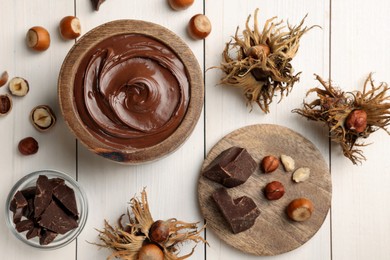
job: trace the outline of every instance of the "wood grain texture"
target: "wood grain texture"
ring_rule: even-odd
[[[246,195],[255,201],[261,212],[253,227],[246,231],[236,234],[232,233],[219,211],[211,197],[212,193],[221,185],[201,176],[199,177],[198,192],[200,207],[209,228],[213,230],[218,236],[228,244],[244,252],[257,255],[278,255],[295,249],[310,239],[320,228],[328,212],[331,201],[331,180],[327,165],[319,150],[308,140],[299,134],[287,128],[275,125],[252,125],[237,130],[222,138],[209,152],[204,162],[202,169],[206,167],[223,151],[233,146],[245,147],[258,164],[266,155],[273,155],[279,158],[282,153],[294,158],[297,167],[308,167],[311,171],[310,179],[301,183],[292,182],[292,173],[286,173],[281,164],[275,172],[266,175],[258,168],[245,183],[237,187],[228,189],[229,194],[234,198]],[[285,213],[286,206],[293,200],[302,197],[306,197],[312,201],[315,209],[311,218],[307,221],[298,223],[290,220]],[[285,187],[286,193],[281,199],[274,201],[268,201],[263,195],[262,190],[266,184],[275,180],[280,181]]]
[[[99,26],[86,33],[72,48],[65,59],[61,69],[58,81],[58,91],[59,101],[62,113],[70,129],[81,142],[91,151],[111,160],[122,163],[135,164],[153,161],[164,157],[176,150],[188,137],[192,132],[200,116],[203,107],[204,93],[204,89],[201,70],[199,65],[190,48],[174,33],[166,28],[156,24],[144,21],[136,20],[116,20]],[[85,125],[83,121],[80,117],[75,104],[74,85],[75,75],[84,56],[100,42],[111,37],[124,34],[140,34],[157,40],[172,49],[172,50],[184,64],[189,85],[189,103],[184,117],[175,132],[161,142],[153,146],[138,149],[131,147],[124,149],[119,149],[102,142],[93,136]]]

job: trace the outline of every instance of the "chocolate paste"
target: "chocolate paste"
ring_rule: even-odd
[[[189,99],[189,85],[185,67],[177,55],[166,45],[150,37],[136,34],[125,34],[110,37],[100,42],[85,54],[82,59],[75,76],[74,89],[75,101],[79,115],[90,133],[105,144],[119,149],[124,148],[143,148],[152,146],[161,142],[171,135],[180,124],[187,110]]]

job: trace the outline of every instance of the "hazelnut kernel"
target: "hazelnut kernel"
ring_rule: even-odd
[[[285,189],[282,183],[278,181],[272,181],[265,186],[264,193],[267,199],[270,200],[277,200],[284,196],[285,190]]]
[[[261,166],[262,170],[266,173],[270,173],[274,171],[278,168],[279,164],[279,159],[272,155],[267,155],[269,156],[264,157],[262,161],[261,162]]]
[[[8,114],[11,111],[12,107],[12,97],[10,95],[6,94],[4,95],[0,95],[0,116],[4,116]]]
[[[37,152],[39,148],[38,142],[32,137],[27,137],[21,140],[20,141],[18,145],[18,149],[22,155],[31,155],[37,153]]]

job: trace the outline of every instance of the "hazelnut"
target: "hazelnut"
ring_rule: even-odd
[[[81,32],[81,28],[80,21],[77,17],[73,16],[65,16],[60,22],[59,28],[60,32],[61,35],[63,39],[70,40],[75,39],[80,36]]]
[[[1,74],[0,79],[0,87],[4,86],[7,82],[8,80],[8,76],[9,78],[7,71],[5,71]]]
[[[207,37],[210,33],[212,28],[210,20],[205,15],[201,14],[197,14],[192,17],[189,22],[188,27],[188,32],[190,36],[194,39],[203,39]]]
[[[160,220],[156,220],[152,225],[149,230],[149,237],[153,242],[160,243],[164,242],[168,239],[169,235],[169,223],[165,221]]]
[[[266,173],[270,173],[274,171],[278,168],[279,164],[279,159],[272,155],[267,155],[269,156],[264,157],[262,161],[261,162],[261,166],[262,170]]]
[[[182,10],[186,9],[191,6],[194,2],[194,0],[168,0],[168,2],[172,9],[177,10]]]
[[[367,126],[367,114],[364,110],[358,109],[356,109],[351,112],[346,119],[345,125],[347,129],[352,130],[353,130],[358,133],[363,133]]]
[[[15,77],[11,79],[8,86],[9,86],[9,90],[12,95],[17,96],[25,96],[29,91],[29,85],[28,81],[23,78],[19,77]]]
[[[163,260],[164,258],[164,254],[163,252],[157,245],[153,244],[145,244],[147,245],[143,245],[139,251],[138,254],[137,260]]]
[[[91,0],[93,7],[95,11],[99,11],[99,8],[102,3],[106,1],[104,0]]]
[[[12,108],[12,99],[10,95],[6,94],[4,95],[0,95],[0,116],[4,116],[10,112]]]
[[[301,222],[302,221],[308,220],[311,216],[314,210],[314,208],[313,204],[310,199],[304,198],[299,198],[292,201],[291,201],[287,207],[287,214],[289,218],[295,221]]]
[[[272,181],[265,186],[264,193],[267,199],[270,200],[277,200],[281,198],[284,194],[285,193],[285,189],[282,183],[278,181]]]
[[[54,126],[56,121],[56,118],[52,110],[49,106],[45,105],[39,105],[32,109],[30,117],[31,121],[33,125],[37,130],[42,132],[48,130]]]
[[[38,142],[32,137],[26,137],[20,141],[18,145],[18,149],[22,155],[31,155],[37,153],[37,152],[39,148]]]
[[[251,57],[255,59],[259,59],[265,57],[267,57],[270,53],[270,49],[268,45],[263,44],[259,44],[251,47],[247,50],[247,56]]]
[[[26,38],[27,42],[27,46],[37,51],[44,51],[48,49],[50,45],[50,35],[48,31],[44,28],[39,26],[34,26],[36,27],[33,27],[28,30]]]

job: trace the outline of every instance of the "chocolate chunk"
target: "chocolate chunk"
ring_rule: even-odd
[[[91,0],[93,7],[95,11],[98,11],[100,6],[105,0]]]
[[[24,196],[23,195],[20,191],[17,191],[14,196],[14,197],[11,201],[10,206],[10,210],[14,213],[13,216],[13,222],[16,224],[20,222],[27,207],[28,203]]]
[[[31,198],[35,198],[34,197],[36,193],[36,186],[32,186],[34,187],[29,187],[21,191],[21,192],[27,200]]]
[[[78,213],[75,194],[73,189],[64,184],[60,185],[58,185],[55,189],[54,187],[53,193],[54,197],[64,206],[66,210],[70,212],[73,216],[77,216],[79,214]]]
[[[57,204],[55,201],[52,201],[41,216],[41,218],[38,222],[41,227],[43,227],[60,234],[64,234],[69,231],[77,227],[78,225],[77,221],[73,218],[65,213]]]
[[[13,216],[13,220],[14,224],[16,224],[20,222],[22,217],[23,217],[23,208],[16,208],[16,209]]]
[[[233,233],[236,234],[244,231],[248,229],[254,225],[256,218],[260,215],[260,211],[255,203],[250,197],[244,196],[237,198],[233,200],[230,196],[225,188],[220,188],[213,193],[212,196],[223,216],[228,223]]]
[[[26,198],[23,196],[22,192],[18,191],[17,191],[14,196],[16,207],[17,208],[22,208],[26,207],[28,203],[27,202]]]
[[[31,198],[27,200],[28,204],[23,213],[23,217],[24,216],[29,219],[32,219],[34,216],[34,200],[35,199]]]
[[[27,220],[23,220],[19,222],[15,225],[15,228],[19,233],[22,232],[32,229],[34,226],[33,221],[28,219]]]
[[[217,182],[229,188],[237,186],[243,184],[250,176],[254,172],[256,168],[256,163],[246,149],[239,147],[231,147],[220,154],[207,166],[203,172],[203,176],[207,177],[209,179]]]
[[[13,198],[10,203],[10,205],[9,210],[13,212],[14,213],[15,213],[16,207],[16,200],[17,199]]]
[[[60,178],[53,178],[49,180],[52,185],[52,188],[54,189],[59,185],[61,185],[65,184],[65,180],[64,180]]]
[[[36,195],[34,200],[34,204],[35,208],[34,217],[37,218],[42,214],[51,202],[52,200],[52,193],[53,189],[51,184],[47,177],[41,174],[38,178],[36,185]]]
[[[42,228],[39,241],[40,245],[47,245],[53,241],[58,234],[49,230],[43,229]]]
[[[40,229],[41,231],[40,227],[34,227],[32,228],[27,232],[26,237],[28,240],[38,236],[40,235]]]

